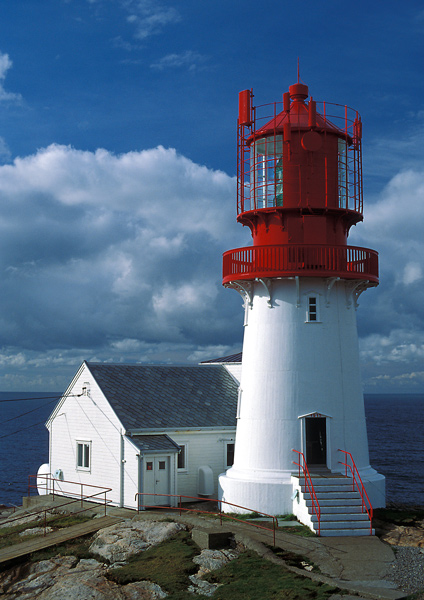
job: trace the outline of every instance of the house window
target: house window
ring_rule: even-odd
[[[318,314],[318,300],[317,296],[313,295],[307,297],[307,310],[306,321],[309,322],[315,322],[319,321]]]
[[[84,470],[90,470],[91,466],[91,442],[77,442],[77,469]]]
[[[225,455],[225,467],[228,468],[232,466],[234,462],[234,452],[235,446],[234,442],[226,442]]]
[[[180,471],[186,471],[187,469],[187,444],[179,444],[180,448],[180,451],[177,458],[177,469]]]

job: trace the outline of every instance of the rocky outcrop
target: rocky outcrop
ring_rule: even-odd
[[[0,589],[8,600],[32,600],[36,597],[39,600],[100,600],[158,600],[166,597],[166,593],[156,584],[146,581],[137,582],[121,586],[107,579],[107,566],[92,559],[79,560],[72,556],[67,556],[41,561],[30,566],[25,578],[19,581],[13,581],[13,570],[0,583]]]
[[[129,556],[133,555],[174,536],[177,532],[186,528],[184,525],[173,522],[149,521],[129,520],[101,530],[96,535],[94,540],[89,549],[91,553],[103,558],[113,565],[125,562]]]
[[[38,600],[114,600],[158,600],[168,596],[157,584],[147,581],[140,581],[121,586],[108,578],[108,571],[113,567],[124,563],[132,555],[172,537],[187,526],[175,522],[128,520],[101,530],[96,534],[89,549],[98,559],[79,559],[74,556],[60,556],[34,563],[27,563],[0,573],[0,595],[8,600],[33,600],[36,596]],[[204,596],[211,596],[219,586],[203,580],[204,575],[226,564],[238,556],[239,552],[235,550],[213,550],[205,549],[192,560],[200,567],[197,574],[190,577],[192,584],[188,589],[193,593]],[[34,533],[33,529],[27,529],[27,533]]]
[[[413,547],[424,548],[424,525],[419,524],[419,526],[408,526],[396,525],[379,521],[376,521],[376,530],[380,538],[391,545],[405,547]]]
[[[203,580],[204,575],[212,571],[220,568],[232,560],[238,557],[239,552],[231,550],[217,550],[203,549],[199,555],[193,558],[193,563],[200,565],[197,574],[189,576],[193,585],[189,586],[188,591],[205,596],[211,596],[221,584],[214,584]]]

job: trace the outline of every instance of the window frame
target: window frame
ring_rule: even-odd
[[[181,473],[189,471],[188,470],[188,442],[180,442],[182,443],[178,443],[178,446],[182,449],[182,453],[181,450],[177,455],[177,472]],[[184,458],[184,462],[183,466],[179,467],[180,457],[183,456]]]
[[[92,442],[85,440],[76,440],[76,470],[78,471],[91,472],[92,464]],[[88,448],[88,461],[86,461],[87,455],[84,448]],[[79,448],[81,447],[81,465],[80,462],[80,453]],[[89,462],[86,466],[85,462]]]
[[[306,318],[305,322],[310,323],[316,323],[321,322],[320,317],[319,294],[315,293],[311,293],[306,296],[306,304],[307,302],[306,311]],[[314,306],[313,306],[311,301],[314,301]]]
[[[235,442],[234,438],[233,440],[225,440],[224,443],[224,466],[226,470],[232,467],[234,463]],[[233,446],[232,455],[233,453],[233,462],[229,465],[228,459],[228,455],[229,449],[228,451],[229,446]]]

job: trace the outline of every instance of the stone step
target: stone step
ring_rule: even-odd
[[[362,514],[362,505],[354,506],[345,505],[341,506],[323,506],[321,503],[320,506],[321,514],[333,515],[346,514]],[[307,507],[312,508],[313,507]]]
[[[335,513],[323,513],[321,510],[321,523],[326,522],[338,522],[342,521],[347,522],[369,522],[369,518],[367,513],[352,513],[344,512],[339,514]],[[312,521],[317,521],[318,519],[314,513],[311,517]]]
[[[361,498],[357,492],[341,491],[331,491],[333,492],[328,492],[324,494],[320,493],[315,493],[319,503],[323,499],[342,499],[346,501],[350,501],[351,500]],[[309,500],[312,496],[307,492],[303,492],[304,498]]]
[[[320,499],[319,503],[321,508],[323,507],[334,508],[339,508],[344,509],[345,506],[350,508],[357,507],[361,508],[362,502],[359,497],[355,498],[348,499],[344,498],[332,498],[334,499],[324,497]],[[307,498],[306,503],[308,507],[312,506],[312,500]]]
[[[365,529],[340,529],[326,530],[321,529],[321,537],[354,537],[375,535],[375,530],[373,529],[371,535],[369,527]]]
[[[328,521],[321,521],[321,530],[346,529],[368,529],[369,532],[369,521],[362,521],[348,520],[340,520],[336,521],[332,520]]]
[[[316,494],[320,493],[335,492],[347,492],[345,493],[353,492],[358,494],[357,489],[353,490],[351,485],[345,485],[329,484],[317,485],[313,485]],[[301,487],[302,492],[308,492],[309,488],[303,485]]]

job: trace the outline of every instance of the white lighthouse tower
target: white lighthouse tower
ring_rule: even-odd
[[[324,479],[334,488],[350,482],[362,499],[362,505],[385,506],[385,478],[370,466],[360,369],[356,320],[357,299],[364,290],[378,284],[378,254],[373,250],[346,245],[350,227],[362,221],[361,121],[358,113],[347,107],[308,100],[308,87],[298,81],[283,96],[283,102],[253,107],[251,90],[244,90],[239,97],[238,148],[238,221],[251,229],[254,245],[225,252],[223,263],[223,284],[240,292],[244,299],[245,314],[242,371],[240,386],[234,464],[219,480],[221,500],[243,507],[239,509],[223,504],[223,510],[255,510],[274,515],[294,512],[302,517],[301,501],[322,520],[325,509],[320,504],[318,490]]]

